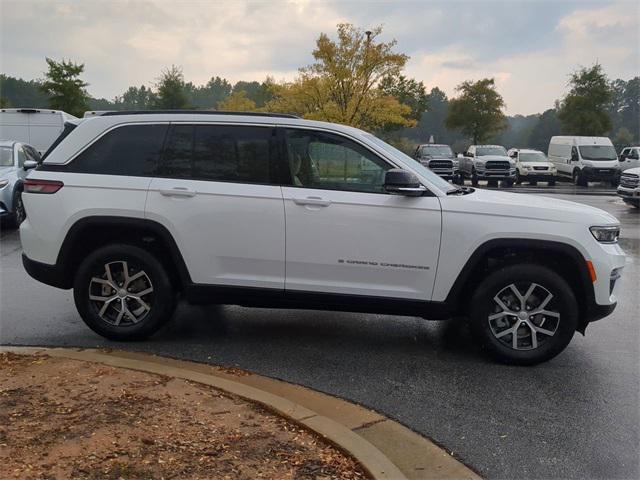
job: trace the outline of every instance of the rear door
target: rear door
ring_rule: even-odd
[[[439,252],[441,220],[440,204],[436,197],[409,197],[387,194],[383,188],[385,172],[394,166],[356,141],[333,133],[303,129],[286,128],[282,131],[292,178],[290,185],[282,187],[286,214],[286,291],[316,292],[423,300],[430,300]]]
[[[276,144],[274,127],[214,124],[190,124],[174,123],[171,127],[158,173],[151,183],[146,204],[146,217],[164,225],[172,234],[183,256],[193,282],[201,284],[284,289],[285,242],[284,209],[277,168],[274,162]]]

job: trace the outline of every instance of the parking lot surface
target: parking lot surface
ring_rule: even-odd
[[[3,230],[0,245],[0,343],[7,345],[45,345],[126,348],[227,366],[236,366],[336,395],[378,410],[445,446],[450,452],[489,478],[639,478],[638,447],[640,443],[639,385],[640,371],[640,332],[638,286],[640,282],[640,215],[603,189],[577,190],[568,184],[551,189],[522,186],[513,190],[572,200],[602,208],[617,216],[622,222],[621,245],[629,255],[619,292],[619,306],[611,316],[589,326],[584,337],[578,334],[566,350],[552,361],[535,367],[509,367],[493,363],[475,348],[462,321],[428,322],[420,318],[323,312],[248,309],[239,307],[200,307],[180,306],[171,325],[147,342],[122,344],[107,341],[90,332],[76,313],[71,293],[48,287],[30,279],[21,267],[18,232]]]

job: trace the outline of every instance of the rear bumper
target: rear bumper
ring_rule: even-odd
[[[56,264],[52,265],[43,263],[30,259],[23,253],[22,256],[22,262],[26,271],[31,277],[40,282],[57,288],[68,289],[72,286],[68,280],[62,268]]]

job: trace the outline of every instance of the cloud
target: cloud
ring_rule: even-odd
[[[630,78],[638,73],[638,3],[632,2],[611,4],[564,2],[417,2],[413,1],[321,2],[308,0],[272,1],[179,1],[157,0],[82,2],[63,0],[53,2],[3,0],[0,4],[1,69],[3,73],[26,78],[41,78],[45,69],[44,57],[68,58],[85,64],[85,77],[92,95],[110,98],[123,92],[129,85],[153,84],[163,69],[174,64],[182,67],[187,80],[200,85],[216,74],[232,80],[263,80],[268,75],[280,79],[292,79],[299,68],[313,62],[311,52],[319,32],[334,34],[337,22],[350,22],[363,27],[384,26],[383,39],[397,38],[397,49],[410,55],[406,73],[431,86],[438,86],[451,95],[459,82],[490,76],[495,78],[511,113],[539,112],[552,105],[564,92],[568,74],[579,65],[590,65],[597,59],[612,77]]]

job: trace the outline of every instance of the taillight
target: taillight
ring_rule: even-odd
[[[55,193],[62,188],[64,184],[60,181],[31,179],[25,179],[23,183],[24,191],[27,193],[50,194]]]

